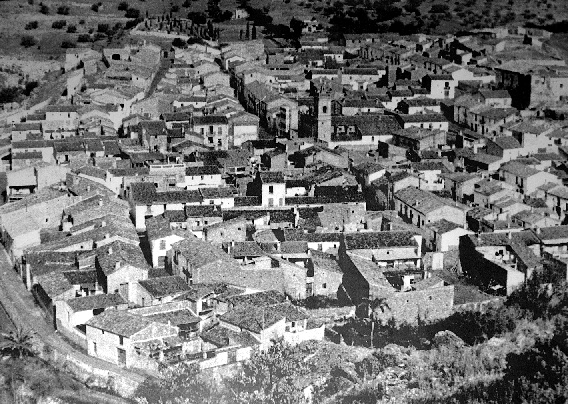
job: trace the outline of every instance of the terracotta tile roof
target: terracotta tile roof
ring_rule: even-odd
[[[103,273],[107,276],[115,272],[122,267],[128,265],[132,266],[141,270],[148,270],[149,266],[139,246],[119,241],[115,241],[97,249],[97,262]]]
[[[365,249],[375,249],[395,247],[419,247],[415,239],[416,233],[408,231],[385,231],[381,232],[344,233],[346,250]]]
[[[116,306],[127,304],[127,302],[118,294],[100,294],[76,298],[65,301],[71,308],[75,312],[98,309],[105,309],[111,307],[118,307]]]
[[[115,334],[126,337],[130,337],[139,332],[152,325],[153,322],[141,316],[129,313],[125,311],[113,310],[107,310],[102,313],[90,319],[86,324],[91,327],[99,329]]]
[[[237,307],[220,316],[220,320],[257,334],[274,324],[283,319],[287,322],[304,320],[309,317],[304,311],[288,302],[262,307],[247,305],[237,306]]]
[[[192,288],[179,276],[165,276],[144,280],[140,280],[139,283],[152,297],[157,298],[168,296],[188,291]]]

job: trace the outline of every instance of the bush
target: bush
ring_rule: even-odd
[[[134,28],[137,24],[141,22],[143,20],[140,18],[136,18],[138,19],[131,19],[126,22],[125,27],[126,30]]]
[[[193,11],[193,12],[188,13],[188,19],[189,19],[194,23],[200,25],[205,24],[207,20],[206,15],[202,12],[197,12]]]
[[[88,34],[82,34],[78,36],[77,41],[83,43],[90,42],[91,40],[91,36]]]
[[[125,11],[129,8],[129,4],[127,2],[123,1],[124,2],[119,3],[118,8],[119,11]]]
[[[177,13],[179,10],[179,6],[175,5],[171,7],[171,12],[173,13]]]
[[[27,35],[23,36],[22,36],[20,44],[26,48],[33,46],[37,43],[36,39],[32,36]]]
[[[83,19],[82,18],[79,22],[80,25],[84,25],[85,24],[85,20]]]
[[[70,41],[63,41],[61,45],[61,48],[67,49],[68,48],[75,48],[76,46],[76,44]]]
[[[97,32],[99,33],[96,33],[94,37],[94,41],[97,41],[105,39],[107,36],[103,33]]]
[[[99,6],[98,4],[94,4],[91,6],[91,10],[95,12],[98,12],[99,10]]]
[[[126,12],[125,15],[126,18],[137,19],[140,17],[140,10],[130,7]]]
[[[431,13],[445,13],[449,11],[449,6],[446,4],[433,4],[430,10]]]
[[[185,41],[180,38],[175,38],[172,42],[172,46],[176,47],[181,48],[185,47],[186,43],[187,45],[186,41]]]
[[[33,90],[37,87],[38,87],[39,83],[36,81],[33,81],[26,83],[24,93],[27,96],[29,96]]]
[[[67,33],[76,33],[77,31],[77,29],[75,25],[69,25],[67,29]]]
[[[49,13],[49,7],[47,5],[41,4],[40,7],[40,13],[45,14],[43,15],[48,15]]]
[[[20,95],[20,88],[16,87],[7,87],[0,89],[0,103],[8,103],[17,101]]]
[[[30,30],[39,28],[38,27],[38,21],[29,21],[25,26],[25,30]]]
[[[68,6],[59,6],[57,10],[57,14],[64,15],[69,15],[70,9]]]
[[[97,32],[101,33],[105,33],[108,32],[110,27],[109,24],[98,24],[97,28]]]
[[[66,21],[64,20],[57,20],[59,21],[54,21],[52,24],[52,28],[57,29],[61,29],[66,26]]]

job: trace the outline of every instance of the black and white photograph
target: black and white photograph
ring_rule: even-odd
[[[0,404],[557,404],[568,403],[568,0],[0,0]]]

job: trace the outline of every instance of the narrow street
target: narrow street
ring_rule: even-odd
[[[0,310],[0,329],[4,332],[11,323],[6,314],[13,313],[10,317],[16,319],[17,325],[34,333],[41,341],[57,351],[60,358],[67,358],[72,361],[81,362],[87,367],[93,368],[98,374],[109,372],[109,377],[120,376],[131,381],[136,384],[143,382],[146,377],[142,374],[130,371],[87,355],[75,349],[57,334],[48,322],[40,308],[36,305],[32,294],[28,291],[16,272],[12,268],[12,264],[4,247],[0,245],[0,303],[4,308]],[[126,402],[118,397],[109,402]],[[99,399],[92,402],[101,402]]]

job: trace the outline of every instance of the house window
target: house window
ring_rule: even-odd
[[[95,342],[93,342],[93,351],[96,356],[97,354],[97,343]]]
[[[269,194],[273,194],[274,192],[274,188],[271,184],[271,186],[269,186]]]
[[[294,321],[291,322],[291,327],[294,328],[295,328],[296,324],[296,322]]]
[[[327,288],[327,284],[325,283],[323,283],[322,286],[323,289],[326,289]]]
[[[120,345],[124,345],[124,338],[123,336],[119,336],[119,343]]]
[[[161,240],[160,243],[160,250],[165,250],[166,248],[166,242],[165,240]]]

